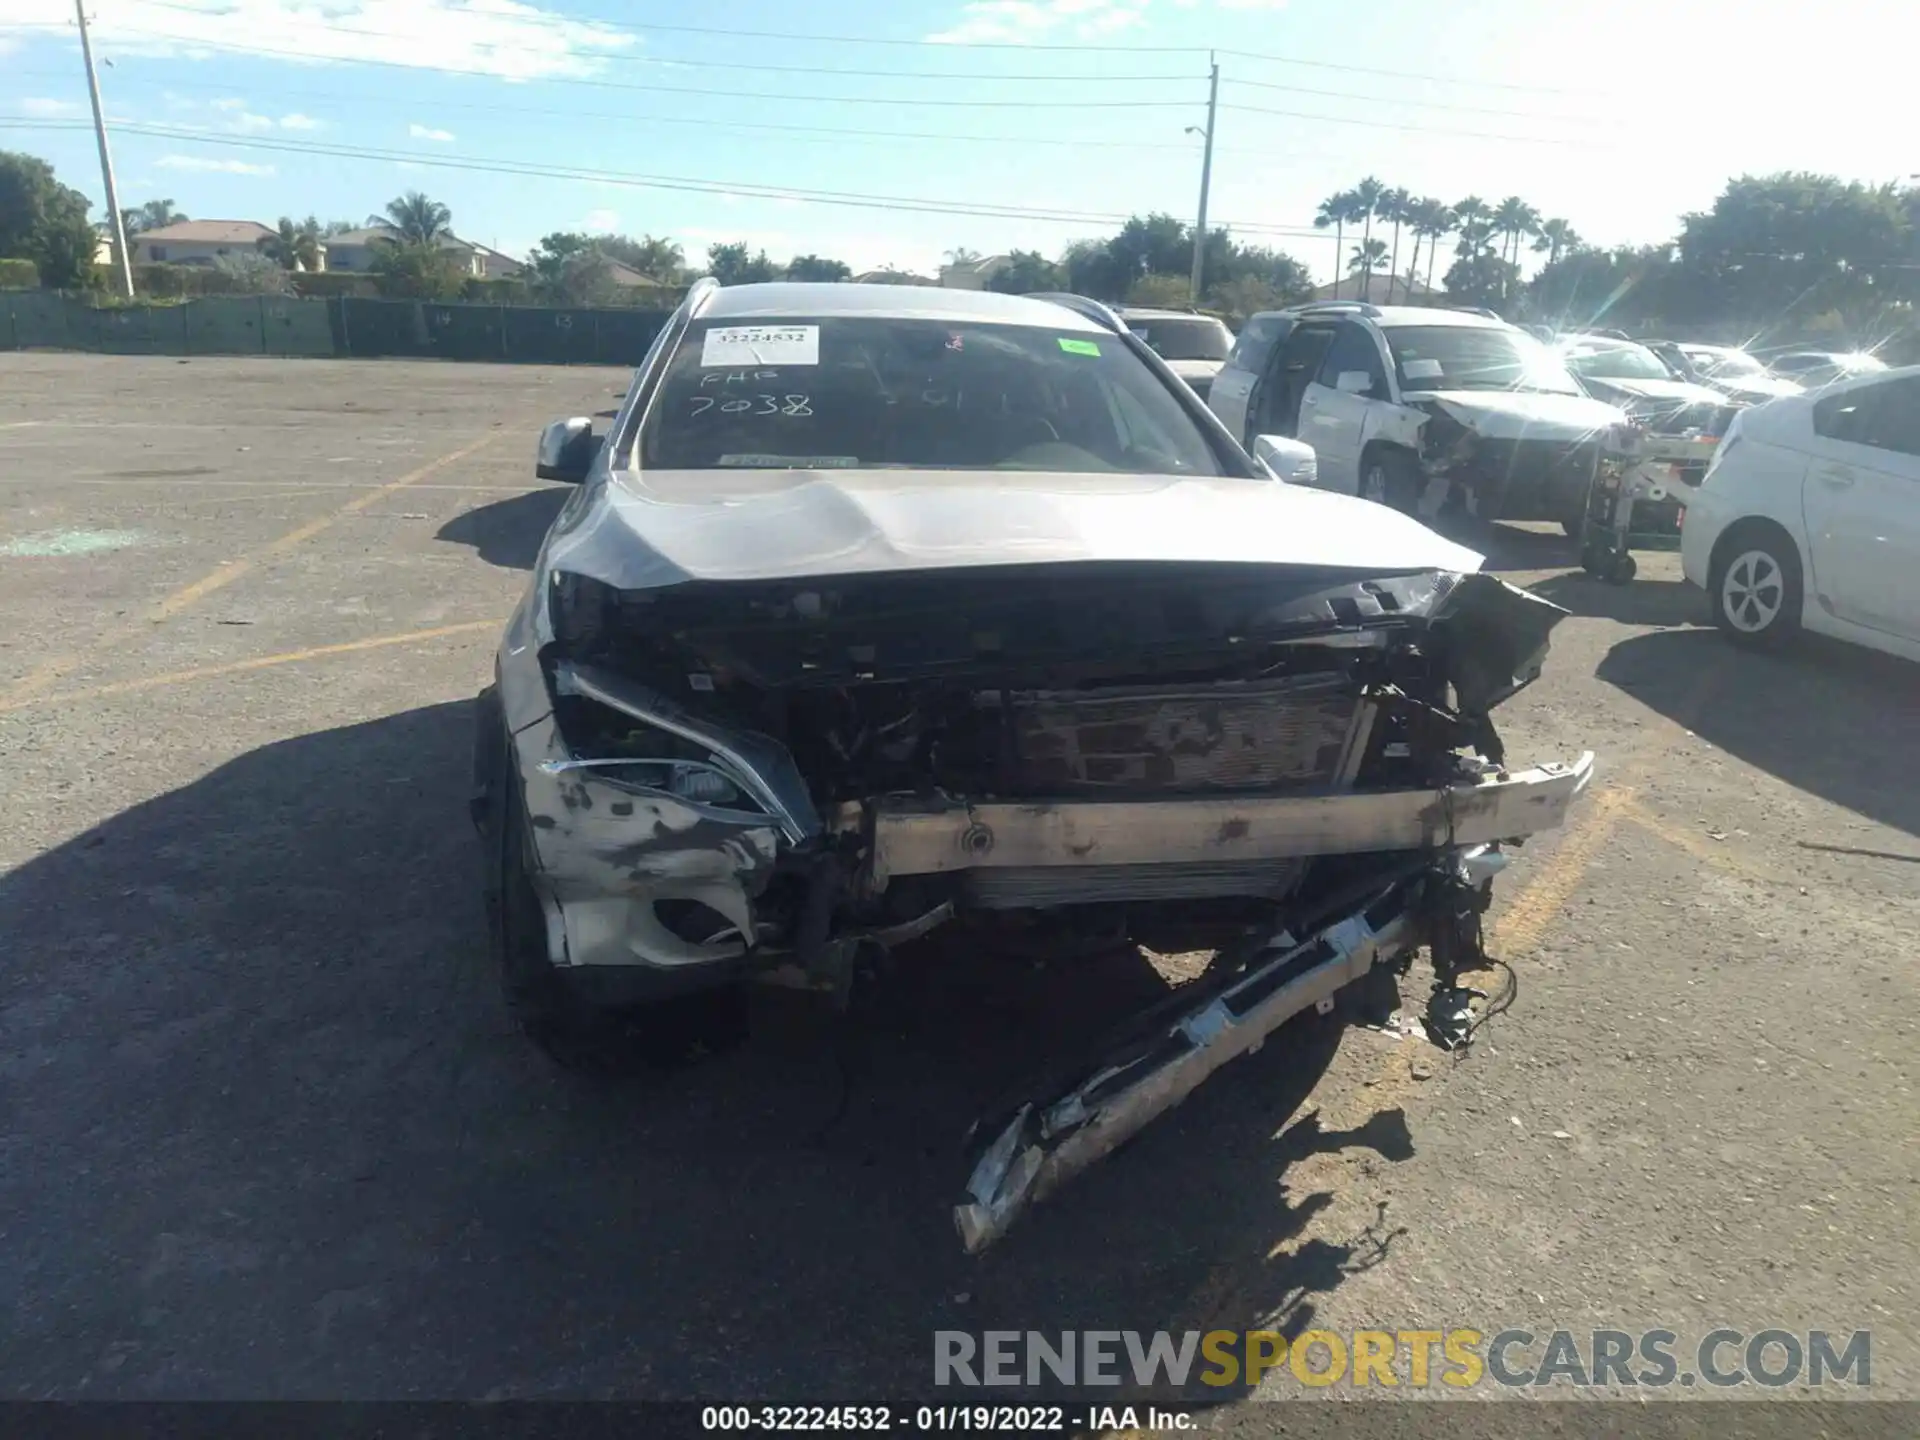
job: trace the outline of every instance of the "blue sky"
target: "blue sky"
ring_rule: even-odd
[[[931,271],[949,248],[1059,250],[1071,239],[1111,231],[1107,217],[1162,208],[1191,219],[1197,196],[1208,48],[1224,52],[1211,218],[1241,236],[1286,248],[1326,276],[1334,242],[1310,227],[1319,200],[1365,175],[1440,197],[1521,195],[1599,244],[1659,240],[1738,172],[1806,168],[1881,183],[1920,169],[1910,116],[1911,50],[1888,33],[1885,0],[1832,0],[1777,25],[1736,0],[1615,0],[1598,7],[1515,0],[949,0],[710,0],[93,0],[90,8],[123,205],[165,195],[194,217],[362,219],[400,191],[418,187],[451,206],[456,232],[518,255],[554,228],[672,234],[697,264],[708,242],[743,239],[781,258],[805,252]],[[0,146],[41,154],[99,205],[102,191],[68,0],[0,0]],[[996,215],[844,206],[766,190],[892,197]],[[703,193],[634,184],[640,175],[698,183]]]

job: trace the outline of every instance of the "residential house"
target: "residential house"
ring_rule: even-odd
[[[166,264],[211,267],[223,256],[258,252],[259,241],[275,236],[277,231],[253,221],[217,220],[188,220],[141,232],[129,238],[135,264]]]
[[[1002,253],[969,261],[941,266],[938,284],[942,287],[978,291],[985,290],[990,280],[1010,263],[1010,257]]]
[[[510,279],[520,275],[526,268],[526,263],[489,247],[473,242],[462,242],[470,244],[482,267],[480,271],[481,278],[489,280]]]
[[[326,238],[327,269],[364,274],[372,270],[379,245],[402,243],[398,232],[387,226],[376,226],[339,233]],[[506,257],[448,234],[437,241],[438,247],[454,258],[465,274],[477,278],[496,278],[486,257],[490,255],[512,265],[511,274],[520,268]]]

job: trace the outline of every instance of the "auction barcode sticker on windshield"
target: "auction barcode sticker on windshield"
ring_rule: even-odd
[[[712,328],[705,333],[701,359],[702,367],[743,366],[818,365],[819,326],[791,326],[733,326]]]
[[[1427,358],[1409,358],[1402,363],[1403,375],[1408,379],[1438,379],[1443,375],[1443,368],[1439,360]]]

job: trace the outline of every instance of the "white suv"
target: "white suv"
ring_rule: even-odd
[[[1622,454],[1630,438],[1626,413],[1587,396],[1561,360],[1532,336],[1495,318],[1458,310],[1332,302],[1263,313],[1250,318],[1207,397],[1210,408],[1249,449],[1261,435],[1282,435],[1309,442],[1317,453],[1317,484],[1431,517],[1454,490],[1481,519],[1558,520],[1573,534],[1583,524],[1592,482],[1602,456]]]

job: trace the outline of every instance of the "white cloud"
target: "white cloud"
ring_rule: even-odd
[[[442,143],[452,143],[456,137],[451,131],[429,127],[416,122],[409,125],[408,132],[410,138]]]
[[[78,103],[59,99],[30,97],[22,99],[19,103],[23,112],[28,116],[36,118],[55,118],[79,115],[83,109]]]
[[[161,157],[157,163],[163,168],[193,172],[222,173],[251,176],[273,176],[276,172],[272,164],[260,164],[234,159],[224,159],[174,154],[169,154]]]
[[[580,224],[580,228],[590,233],[602,234],[611,233],[618,229],[619,215],[615,210],[602,208],[589,211]]]
[[[278,123],[281,129],[297,131],[316,131],[324,128],[325,122],[309,116],[296,112],[281,117]]]
[[[971,0],[962,6],[959,23],[925,38],[934,43],[1031,43],[1061,35],[1082,39],[1112,34],[1141,23],[1149,0]]]
[[[110,43],[116,51],[204,60],[226,53],[272,50],[287,63],[323,63],[374,60],[423,69],[525,80],[590,76],[639,48],[641,36],[611,23],[573,18],[525,0],[237,0],[118,0],[90,22],[95,47]],[[40,34],[73,21],[70,0],[9,0],[0,11],[0,54],[15,47],[11,34]]]

